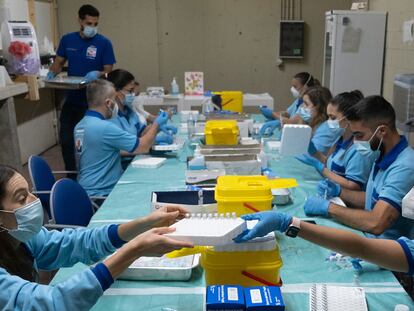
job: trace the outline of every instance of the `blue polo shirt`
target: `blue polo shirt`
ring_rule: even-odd
[[[125,113],[120,110],[118,112],[118,116],[115,118],[108,120],[119,127],[125,131],[129,132],[129,133],[137,136],[141,136],[142,133],[146,126],[142,124],[141,123],[138,116],[135,111],[131,110],[129,107],[125,106],[124,109],[125,109]]]
[[[287,113],[289,114],[289,117],[293,117],[297,112],[300,106],[302,105],[303,101],[301,98],[297,98],[287,109]]]
[[[401,246],[402,247],[408,263],[409,269],[408,274],[413,275],[414,273],[414,240],[411,240],[405,237],[402,237],[397,240],[397,241]]]
[[[367,234],[368,236],[395,240],[402,236],[410,238],[414,238],[414,221],[401,216],[402,208],[402,199],[411,189],[414,185],[414,150],[409,146],[405,137],[401,136],[399,143],[386,155],[381,155],[375,162],[371,171],[366,190],[365,209],[369,211],[373,210],[378,200],[385,201],[395,208],[400,214],[400,216],[391,228],[387,229],[381,236],[375,236],[371,234]]]
[[[364,190],[370,174],[375,159],[374,155],[370,157],[367,157],[360,154],[353,143],[353,137],[344,141],[342,137],[341,137],[336,145],[334,152],[327,158],[327,168],[334,173],[347,179],[357,184]]]
[[[103,71],[104,65],[112,65],[116,62],[111,41],[102,35],[98,34],[91,38],[82,38],[79,32],[74,32],[64,35],[61,39],[56,54],[66,59],[68,63],[68,76],[84,76],[91,71]],[[69,90],[67,93],[66,102],[72,105],[87,106],[86,95],[86,89],[80,90]]]
[[[325,121],[318,126],[314,132],[312,137],[311,140],[317,150],[326,155],[332,146],[334,146],[342,135],[341,129],[333,129],[329,127],[327,121]]]
[[[121,129],[112,123],[108,121],[99,113],[95,111],[89,110],[85,114],[84,118],[77,124],[74,131],[75,145],[75,150],[79,168],[78,182],[87,192],[91,196],[105,196],[109,194],[121,176],[123,172],[120,153],[121,150],[132,152],[136,149],[139,143],[139,138]]]

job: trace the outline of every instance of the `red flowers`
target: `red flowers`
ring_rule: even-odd
[[[32,50],[30,46],[26,43],[19,41],[12,41],[8,49],[9,53],[10,53],[17,58],[22,59],[26,56],[31,53]]]

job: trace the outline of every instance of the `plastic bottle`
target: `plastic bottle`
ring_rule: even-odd
[[[176,77],[174,77],[172,82],[171,83],[171,94],[174,95],[178,95],[179,93],[179,87],[176,81]]]
[[[187,120],[188,138],[190,141],[195,132],[195,119],[192,113],[190,113]]]
[[[204,116],[208,116],[209,113],[213,111],[213,105],[211,101],[211,97],[205,97],[202,103],[202,113]]]

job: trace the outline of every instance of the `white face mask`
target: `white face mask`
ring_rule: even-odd
[[[88,26],[89,25],[85,26],[84,25],[83,34],[86,36],[84,37],[90,38],[94,37],[98,32],[98,27]]]
[[[376,150],[372,150],[370,142],[376,134],[379,128],[378,126],[374,133],[368,141],[356,140],[354,140],[354,144],[356,148],[357,151],[364,156],[368,157],[375,153],[378,155],[376,155],[378,158],[379,150],[379,149],[382,143],[382,137],[381,139],[377,149]]]
[[[114,108],[112,108],[112,109],[107,106],[108,110],[112,113],[111,114],[109,119],[115,119],[118,115],[119,109],[118,105],[115,101],[111,100],[110,101],[114,104]]]
[[[291,93],[294,98],[298,98],[300,97],[300,93],[296,88],[292,86],[290,90]]]
[[[414,188],[412,188],[402,200],[402,216],[410,219],[414,219]]]
[[[40,199],[37,199],[14,211],[17,223],[17,229],[9,229],[2,227],[4,229],[12,236],[16,239],[22,242],[27,242],[32,238],[38,233],[39,233],[43,225],[43,208]],[[4,213],[9,213],[11,212],[5,211],[0,211]]]

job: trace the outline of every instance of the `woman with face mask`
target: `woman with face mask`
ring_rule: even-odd
[[[189,243],[181,242],[167,238],[163,235],[174,230],[168,227],[187,211],[179,207],[167,207],[142,218],[120,225],[111,225],[100,228],[65,229],[61,231],[49,231],[43,227],[43,209],[39,199],[30,193],[27,181],[13,168],[0,164],[0,309],[5,310],[89,310],[111,285],[116,277],[128,267],[133,261],[142,256],[158,256],[183,247],[193,247]],[[72,266],[79,262],[89,264],[104,260],[91,269],[88,268],[63,282],[52,287],[38,284],[38,269],[51,270]],[[121,248],[113,256],[103,259],[113,253],[117,248]]]
[[[352,132],[346,119],[346,112],[358,103],[363,97],[362,92],[356,91],[342,93],[333,98],[329,103],[327,107],[328,118],[327,123],[329,128],[334,131],[338,131],[342,134],[337,142],[333,151],[328,157],[321,155],[321,161],[307,154],[296,158],[304,163],[313,166],[323,176],[335,182],[344,188],[352,190],[364,190],[375,158],[362,156],[357,150],[353,142],[353,137]]]
[[[121,69],[116,69],[107,75],[107,80],[111,82],[115,86],[116,94],[116,98],[115,100],[117,104],[118,110],[115,117],[110,119],[110,121],[122,129],[134,135],[141,137],[146,135],[151,125],[148,125],[141,122],[139,116],[135,110],[133,104],[135,100],[135,92],[136,84],[135,77],[128,71]],[[155,139],[155,144],[173,144],[173,135],[177,134],[177,129],[175,126],[166,124],[160,127],[160,133],[158,133]],[[122,165],[124,169],[126,168],[133,158],[126,153],[122,156]]]
[[[302,97],[305,91],[309,88],[317,86],[320,86],[320,82],[309,73],[307,72],[300,72],[293,77],[291,81],[291,85],[290,92],[294,100],[292,104],[287,108],[287,111],[282,111],[274,112],[270,109],[266,107],[260,107],[261,112],[266,118],[268,120],[261,129],[261,135],[268,133],[273,133],[276,128],[281,126],[281,123],[286,124],[294,124],[299,122],[300,120],[296,119],[292,119],[296,114],[303,102]]]

